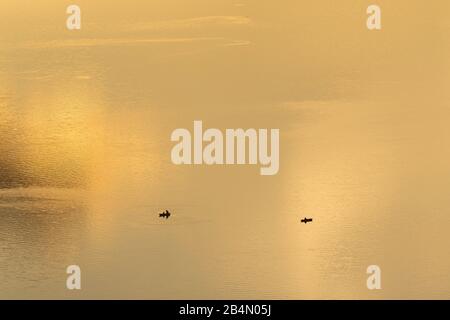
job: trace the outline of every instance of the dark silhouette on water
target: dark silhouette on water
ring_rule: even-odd
[[[160,217],[168,219],[170,217],[171,213],[167,210],[164,212],[159,214],[159,218]]]
[[[301,222],[307,224],[305,223],[311,222],[314,220],[311,218],[306,218],[305,216],[305,218],[301,220]]]

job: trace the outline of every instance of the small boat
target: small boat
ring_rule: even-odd
[[[306,218],[306,217],[300,221],[302,222],[300,223],[305,223],[305,224],[309,222],[312,222],[314,220],[311,218]]]
[[[159,217],[168,219],[170,217],[171,213],[167,210],[164,212],[159,214]]]

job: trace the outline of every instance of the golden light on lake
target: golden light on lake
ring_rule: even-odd
[[[251,299],[448,299],[450,295],[450,256],[446,254],[449,241],[450,131],[447,121],[450,115],[450,22],[446,15],[450,8],[449,1],[376,0],[381,12],[381,24],[370,29],[368,9],[372,1],[233,1],[179,0],[77,1],[81,16],[68,9],[72,2],[51,0],[42,1],[4,0],[0,4],[0,298]],[[230,151],[240,154],[238,142],[227,150],[226,131],[241,128],[259,144],[248,143],[243,165],[227,160]],[[270,175],[261,175],[262,160],[271,158],[260,130],[279,131],[277,169]],[[170,139],[178,128],[188,136],[192,147],[191,164],[173,164],[172,151],[177,142]],[[83,290],[66,290],[66,267],[79,264],[83,275]],[[382,290],[367,289],[367,267],[374,265],[382,269]],[[223,148],[212,149],[212,136],[223,142]],[[196,135],[194,121],[202,121],[202,132]]]

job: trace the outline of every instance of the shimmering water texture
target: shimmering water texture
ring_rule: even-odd
[[[450,298],[450,196],[450,128],[448,124],[450,100],[450,1],[376,0],[382,10],[382,30],[370,31],[366,28],[366,8],[373,2],[337,1],[176,0],[76,1],[82,11],[82,30],[66,30],[66,1],[1,0],[0,5],[0,299],[23,298],[252,299],[347,299]],[[192,128],[193,120],[201,120],[206,128],[280,128],[280,171],[274,176],[261,176],[257,165],[177,166],[171,163],[171,132],[177,128]],[[82,267],[82,290],[66,290],[66,267],[73,264]],[[381,290],[367,290],[367,266],[378,265],[382,270]],[[166,209],[172,214],[168,219],[158,217]],[[300,223],[304,217],[313,218],[312,223]]]

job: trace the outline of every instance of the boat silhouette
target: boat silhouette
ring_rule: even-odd
[[[160,219],[161,218],[165,218],[168,219],[170,217],[171,213],[167,210],[164,212],[159,214]]]
[[[305,216],[305,218],[301,220],[301,222],[307,224],[305,223],[311,222],[314,220],[311,218],[306,218]]]

